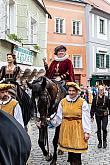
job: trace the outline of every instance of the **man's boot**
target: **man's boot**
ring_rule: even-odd
[[[98,148],[102,148],[102,141],[99,141]]]

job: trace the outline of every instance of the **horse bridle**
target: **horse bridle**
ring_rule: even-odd
[[[38,101],[39,101],[39,99],[42,99],[43,101],[46,102],[47,107],[46,108],[48,110],[49,107],[50,106],[50,100],[51,100],[51,98],[49,93],[48,90],[45,88],[43,91],[41,91],[41,93],[39,94],[39,96],[38,96]],[[44,116],[42,116],[42,119],[45,119],[46,122],[48,117],[48,113],[46,114],[46,116],[45,115]],[[36,116],[36,119],[39,122],[40,121],[41,117],[38,117]],[[38,105],[37,106],[38,106]],[[48,111],[47,111],[48,112]]]

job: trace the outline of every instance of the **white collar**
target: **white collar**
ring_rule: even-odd
[[[75,98],[71,99],[69,95],[66,96],[67,101],[71,102],[75,102],[78,98],[79,96],[78,94]]]
[[[8,103],[8,101],[9,103],[11,99],[12,99],[10,95],[9,96],[8,100],[4,101],[0,100],[0,105],[4,105]]]
[[[55,56],[55,59],[54,57],[55,61],[63,61],[67,59],[68,59],[69,56],[66,54],[64,57],[58,58],[58,56]]]

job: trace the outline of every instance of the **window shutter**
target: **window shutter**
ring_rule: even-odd
[[[65,20],[64,18],[63,23],[63,33],[66,33],[66,28],[65,23],[66,25]]]
[[[82,57],[80,57],[80,68],[83,68],[82,59]]]
[[[80,31],[80,35],[82,35],[82,24],[81,20],[79,25]]]
[[[96,68],[99,68],[99,55],[101,54],[96,53]]]
[[[4,39],[5,38],[5,32],[6,32],[6,19],[7,19],[8,15],[6,15],[6,6],[5,6],[5,1],[0,1],[0,39]],[[8,14],[8,13],[7,13]]]
[[[28,6],[27,5],[17,4],[17,32],[18,36],[24,39],[28,39],[28,18],[29,20],[28,15]]]
[[[109,68],[109,55],[106,55],[106,68]]]
[[[59,31],[59,19],[57,17],[55,20],[55,32],[58,33]]]

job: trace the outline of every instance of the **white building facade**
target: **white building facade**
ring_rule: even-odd
[[[86,39],[86,46],[87,44],[86,50],[87,68],[87,75],[88,85],[94,86],[98,84],[104,84],[109,86],[110,84],[110,13],[106,11],[100,10],[102,9],[97,8],[97,6],[92,6],[88,4],[86,6],[86,30],[87,34]],[[110,5],[108,4],[109,5],[108,7],[110,8]]]

